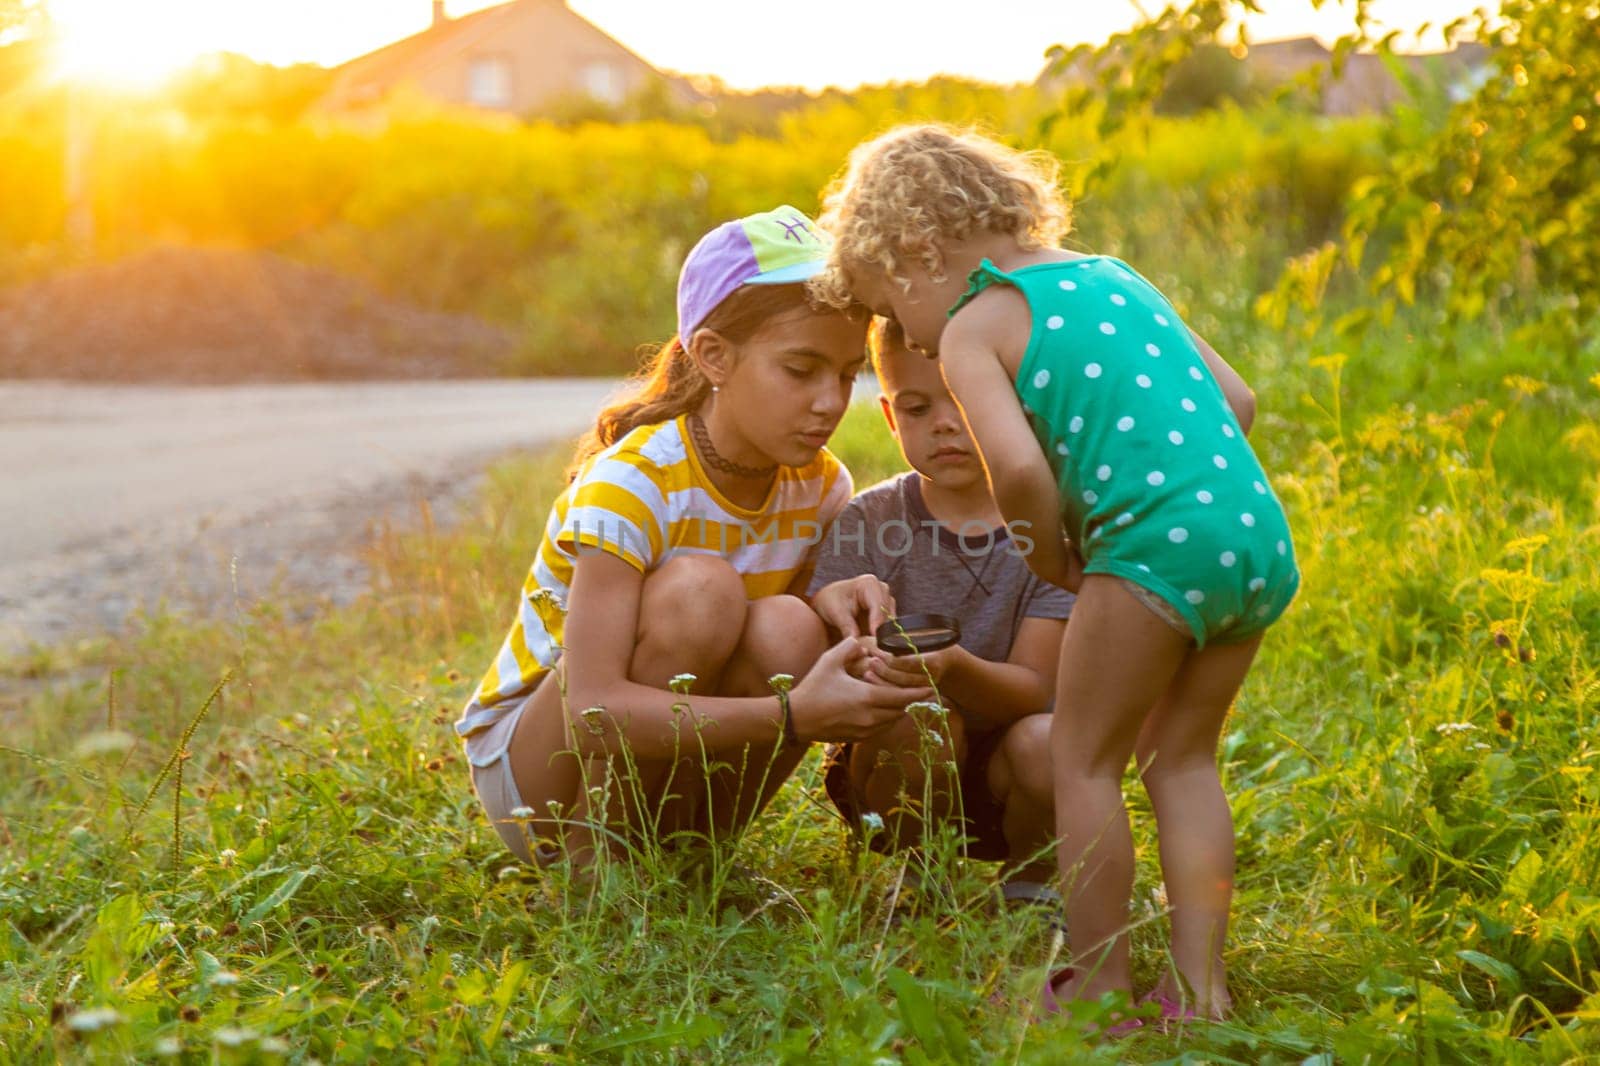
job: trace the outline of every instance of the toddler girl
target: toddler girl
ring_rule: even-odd
[[[813,283],[834,303],[854,298],[901,323],[910,342],[939,360],[982,454],[1003,518],[1028,524],[1037,547],[1028,561],[1038,575],[1079,593],[1062,649],[1051,738],[1059,864],[1066,892],[1073,968],[1051,975],[1040,997],[1044,1007],[1130,987],[1127,921],[1135,859],[1120,784],[1134,754],[1155,812],[1172,923],[1172,968],[1152,993],[1166,1012],[1222,1017],[1229,1006],[1222,955],[1234,874],[1233,823],[1215,763],[1219,731],[1267,628],[1289,605],[1299,581],[1285,516],[1246,437],[1254,402],[1240,377],[1185,324],[1157,288],[1116,258],[1061,250],[1069,216],[1050,162],[973,134],[927,125],[898,128],[853,150],[847,170],[829,191],[823,225],[835,238],[828,272]]]

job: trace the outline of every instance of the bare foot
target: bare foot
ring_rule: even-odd
[[[1127,988],[1119,988],[1112,982],[1104,980],[1097,981],[1072,967],[1056,971],[1048,976],[1040,995],[1040,1018],[1061,1013],[1071,1000],[1096,1000],[1107,992],[1122,991],[1127,993]],[[1110,1024],[1103,1026],[1091,1023],[1088,1031],[1108,1037],[1120,1037],[1141,1028],[1145,1022],[1140,1018],[1127,1016],[1117,1010],[1107,1019]]]
[[[1131,992],[1125,984],[1120,985],[1104,978],[1069,967],[1064,970],[1056,970],[1045,982],[1045,988],[1039,995],[1047,1010],[1059,1010],[1059,1006],[1073,999],[1098,999],[1108,992]]]

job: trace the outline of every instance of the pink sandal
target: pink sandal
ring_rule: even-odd
[[[1170,999],[1159,992],[1152,992],[1139,1001],[1139,1005],[1154,1004],[1162,1010],[1162,1015],[1156,1023],[1164,1033],[1167,1029],[1201,1019],[1194,1007],[1190,1007]]]

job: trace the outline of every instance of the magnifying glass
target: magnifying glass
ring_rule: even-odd
[[[953,617],[936,614],[909,614],[885,621],[875,632],[877,644],[882,649],[896,655],[936,652],[954,645],[960,640],[959,621]]]

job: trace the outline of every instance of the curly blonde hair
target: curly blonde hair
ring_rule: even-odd
[[[844,170],[826,187],[820,224],[834,239],[827,269],[810,283],[817,298],[836,307],[850,303],[850,272],[877,269],[899,284],[905,284],[904,265],[915,262],[936,279],[943,279],[942,242],[985,232],[1012,235],[1025,250],[1056,245],[1070,230],[1070,206],[1059,187],[1059,162],[1046,152],[1014,150],[974,130],[939,124],[900,126],[854,148]]]

